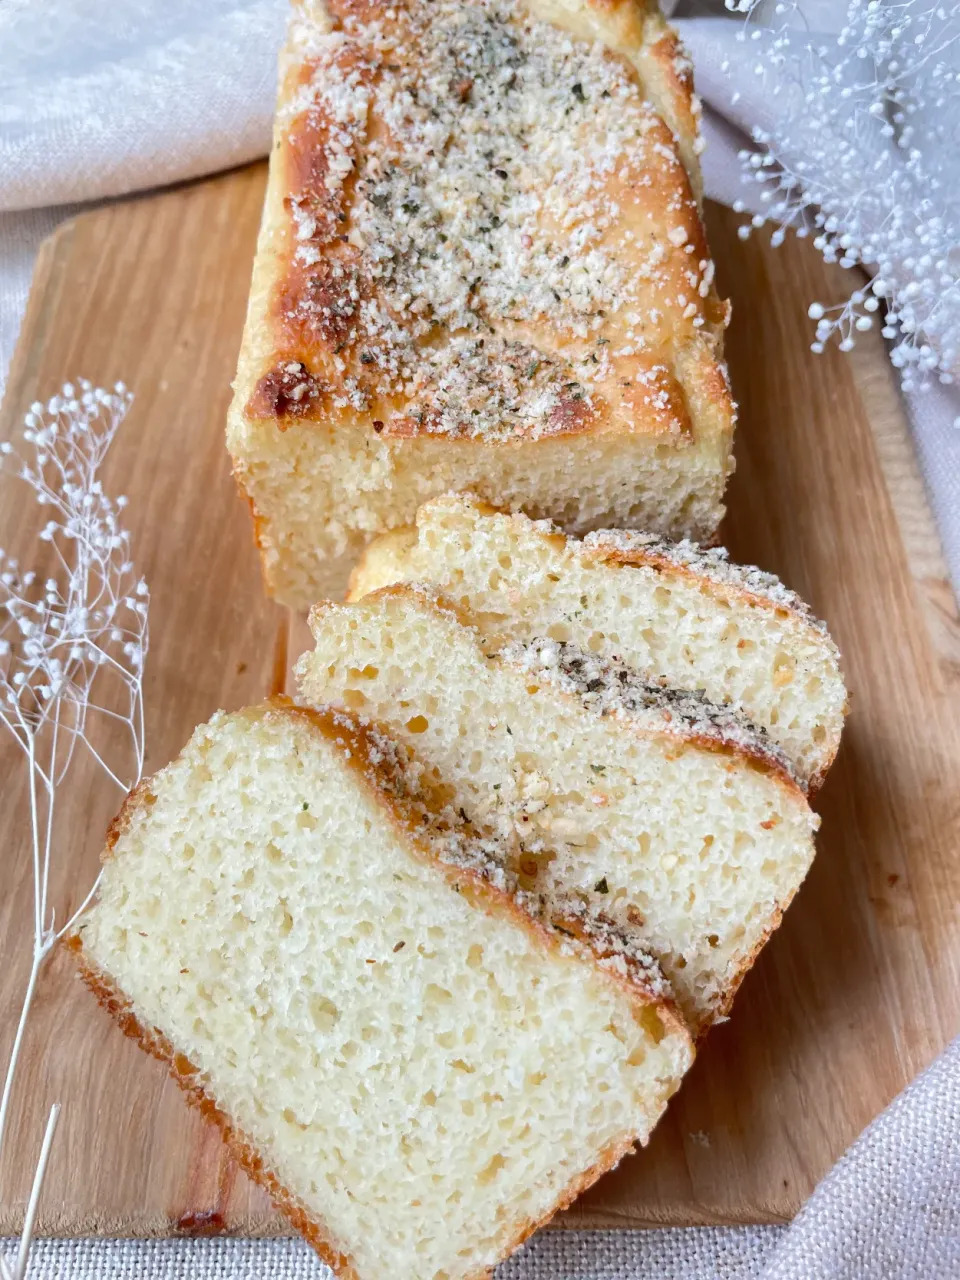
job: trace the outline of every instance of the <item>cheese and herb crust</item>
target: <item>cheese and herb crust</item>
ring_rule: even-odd
[[[238,477],[253,506],[269,589],[295,607],[343,590],[350,563],[372,536],[409,522],[423,499],[467,485],[491,501],[553,518],[576,533],[610,523],[708,539],[722,515],[721,497],[730,464],[733,410],[720,351],[727,312],[716,293],[698,208],[697,121],[688,65],[655,4],[634,0],[460,0],[332,0],[296,6],[282,66],[275,150],[228,435]]]

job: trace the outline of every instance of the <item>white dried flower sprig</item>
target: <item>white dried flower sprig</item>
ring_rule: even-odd
[[[741,233],[773,221],[775,244],[782,241],[787,227],[809,236],[827,261],[846,267],[865,266],[870,278],[837,307],[814,301],[808,312],[817,323],[813,349],[819,353],[830,338],[849,351],[857,335],[881,319],[883,336],[892,342],[891,357],[908,392],[938,381],[949,385],[960,372],[960,165],[957,160],[956,131],[960,124],[960,8],[929,0],[848,0],[840,32],[830,39],[811,33],[806,26],[803,0],[782,0],[761,6],[761,0],[725,0],[727,8],[747,16],[738,38],[752,42],[756,52],[753,69],[771,95],[776,125],[751,131],[758,150],[740,152],[747,179],[760,183],[763,209]]]
[[[48,572],[39,577],[0,550],[0,718],[24,753],[28,776],[34,888],[32,963],[0,1101],[0,1160],[23,1036],[41,970],[55,944],[68,932],[95,892],[96,883],[70,918],[58,928],[48,894],[58,790],[81,743],[113,782],[126,792],[141,779],[144,759],[143,670],[148,644],[148,592],[129,556],[129,536],[119,521],[126,498],[110,499],[97,473],[133,398],[121,383],[108,393],[81,379],[76,387],[68,383],[47,405],[34,404],[26,416],[23,436],[29,458],[5,442],[0,451],[51,514],[39,536],[48,549]],[[43,1178],[59,1112],[59,1104],[51,1109],[15,1261],[0,1256],[1,1280],[20,1280],[25,1275]],[[90,735],[98,718],[122,729],[120,751],[126,763],[107,760]]]

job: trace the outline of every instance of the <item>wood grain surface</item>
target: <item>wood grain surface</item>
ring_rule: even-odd
[[[741,990],[731,1021],[715,1030],[647,1150],[627,1160],[563,1216],[558,1225],[584,1227],[785,1221],[856,1135],[960,1028],[960,628],[895,387],[879,338],[867,334],[851,356],[810,354],[807,301],[842,296],[849,279],[798,241],[773,252],[762,237],[740,242],[733,214],[711,206],[708,221],[721,284],[736,307],[727,349],[741,413],[725,538],[734,556],[779,573],[827,619],[842,649],[854,699],[840,758],[817,803],[823,817],[818,856],[807,882]],[[263,598],[247,513],[230,480],[221,434],[241,332],[265,172],[256,166],[216,179],[89,213],[62,227],[43,250],[0,421],[0,436],[11,437],[31,400],[51,396],[66,378],[124,379],[138,397],[107,466],[107,486],[129,494],[135,559],[152,587],[152,642],[146,685],[148,769],[163,765],[215,708],[234,708],[282,685],[287,664],[304,642],[304,627]],[[41,1233],[146,1235],[223,1230],[265,1235],[284,1230],[267,1202],[227,1160],[215,1131],[192,1113],[160,1067],[127,1042],[80,988],[65,957],[55,957],[39,992],[9,1142],[23,1158],[7,1162],[0,1186],[0,1232],[17,1229],[48,1105],[58,1097],[65,1107],[41,1211]],[[7,1054],[25,970],[31,891],[22,771],[12,747],[0,740],[0,850],[0,1053]],[[63,814],[52,897],[67,912],[94,876],[104,828],[119,799],[91,773],[76,775]],[[0,486],[0,545],[26,553],[36,516],[11,478]]]

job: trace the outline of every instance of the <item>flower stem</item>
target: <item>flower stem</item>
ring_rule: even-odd
[[[35,993],[39,973],[52,944],[48,940],[35,947],[32,964],[12,1050],[5,1077],[2,1096],[0,1100],[0,1153],[2,1153],[4,1137],[7,1123],[13,1082],[23,1041],[26,1024]]]
[[[51,1107],[39,1158],[24,1221],[14,1275],[14,1280],[23,1280],[27,1266],[39,1204],[40,1195],[60,1111],[60,1104],[56,1103]]]

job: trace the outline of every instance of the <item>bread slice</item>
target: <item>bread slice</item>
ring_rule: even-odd
[[[342,596],[350,566],[371,536],[411,522],[422,501],[452,489],[471,488],[493,502],[554,519],[578,534],[610,523],[708,539],[719,522],[731,455],[734,410],[721,354],[728,309],[718,298],[698,206],[697,121],[688,62],[653,0],[332,0],[297,4],[284,54],[269,182],[227,437],[238,479],[253,508],[268,589],[284,603],[305,609],[323,595]]]
[[[783,754],[733,712],[712,705],[698,695],[650,687],[625,668],[549,639],[513,643],[495,656],[485,652],[479,633],[423,591],[404,586],[384,589],[352,605],[319,605],[310,616],[317,647],[300,658],[297,670],[301,695],[308,704],[334,703],[384,724],[394,736],[412,747],[468,818],[498,831],[531,889],[557,886],[602,906],[617,921],[637,924],[674,988],[682,1012],[697,1033],[726,1012],[746,969],[797,889],[811,863],[816,819]]]
[[[684,690],[702,689],[710,700],[738,708],[784,750],[811,791],[819,788],[837,752],[848,702],[837,647],[803,601],[774,577],[755,568],[732,565],[723,550],[705,550],[687,542],[673,545],[651,535],[605,529],[581,540],[564,536],[554,525],[500,512],[470,495],[447,495],[424,505],[417,514],[415,526],[386,535],[372,543],[352,576],[350,599],[393,582],[431,583],[471,612],[489,647],[542,636],[569,641],[604,657],[620,660],[649,677]]]
[[[525,895],[503,865],[499,846],[436,805],[417,768],[384,737],[341,715],[267,705],[215,718],[197,730],[179,759],[131,795],[111,833],[98,900],[73,939],[84,977],[125,1029],[169,1065],[179,1083],[222,1127],[236,1155],[340,1276],[368,1280],[450,1280],[483,1276],[538,1225],[648,1136],[692,1057],[691,1045],[654,963],[624,934],[570,904]]]

